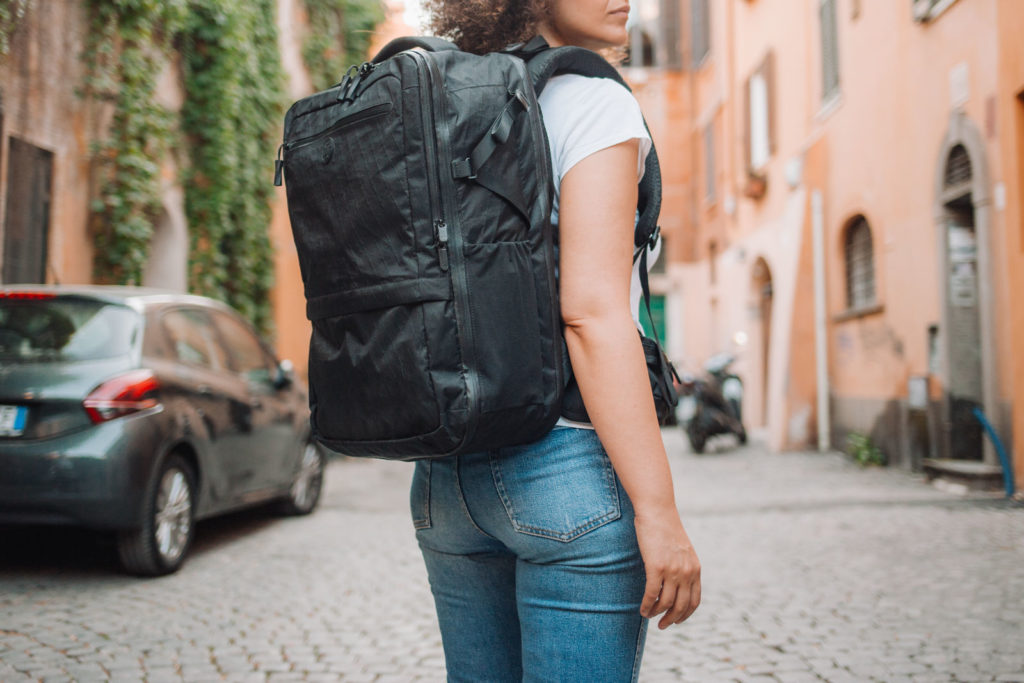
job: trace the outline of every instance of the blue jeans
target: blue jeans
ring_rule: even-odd
[[[449,681],[557,681],[620,682],[637,680],[647,625],[639,610],[646,580],[633,526],[633,509],[595,432],[583,429],[557,428],[534,444],[417,463],[411,489],[411,508],[418,541],[424,556],[441,630]]]

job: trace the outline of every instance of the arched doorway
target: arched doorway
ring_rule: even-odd
[[[177,219],[165,209],[155,227],[150,242],[149,259],[143,271],[143,282],[144,286],[183,292],[187,289],[188,236],[184,220]]]
[[[759,365],[758,376],[760,387],[758,394],[760,406],[753,406],[752,417],[763,426],[768,426],[769,369],[773,290],[771,271],[764,257],[759,257],[752,267],[751,288],[751,316],[755,321],[755,331],[752,337],[754,362]]]
[[[941,378],[944,389],[939,447],[945,456],[957,459],[994,461],[994,456],[973,413],[975,407],[981,408],[993,422],[997,422],[992,333],[989,234],[989,201],[984,142],[980,133],[963,114],[956,114],[941,151],[936,181],[938,243],[939,247],[942,323],[940,330]]]
[[[947,379],[949,400],[949,440],[950,456],[959,459],[982,459],[982,434],[980,425],[973,413],[973,409],[984,404],[978,281],[978,245],[974,207],[971,198],[970,184],[972,172],[969,155],[963,145],[957,145],[950,151],[945,170],[944,207],[946,214],[946,244],[945,293],[947,312],[947,346],[949,354],[949,374]]]

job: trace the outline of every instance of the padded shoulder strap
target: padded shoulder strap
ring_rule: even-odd
[[[440,38],[428,36],[413,36],[409,37],[402,37],[394,39],[382,48],[373,59],[373,63],[380,63],[406,50],[418,48],[433,52],[448,50],[457,50],[458,48],[454,43]]]
[[[513,46],[511,51],[524,57],[538,97],[552,76],[563,73],[572,73],[589,77],[610,78],[631,91],[619,71],[600,55],[584,48],[570,46],[553,48],[547,48],[543,38],[538,37],[521,46]],[[646,159],[644,176],[639,185],[638,207],[639,217],[634,235],[634,244],[637,249],[644,247],[658,238],[658,221],[662,198],[662,185],[659,162],[652,135],[652,147]]]

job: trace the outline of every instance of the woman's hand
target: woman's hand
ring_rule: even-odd
[[[700,562],[676,511],[672,508],[651,514],[637,513],[635,517],[635,529],[646,572],[646,586],[640,612],[644,617],[651,618],[664,613],[658,624],[660,629],[682,622],[697,610],[701,597]]]
[[[646,588],[640,611],[646,618],[663,614],[658,626],[663,629],[690,616],[700,603],[700,564],[675,507],[672,476],[657,420],[641,342],[629,308],[634,222],[637,200],[638,141],[632,140],[594,153],[577,164],[561,181],[560,288],[565,335],[573,369],[591,421],[634,508],[636,533],[646,573]]]

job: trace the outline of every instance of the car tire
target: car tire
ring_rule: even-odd
[[[179,569],[184,561],[194,536],[196,495],[195,476],[190,466],[182,457],[172,454],[163,461],[144,498],[143,507],[143,523],[141,528],[123,531],[118,534],[117,545],[119,558],[124,569],[130,573],[142,576],[158,576],[172,573]]]
[[[281,514],[292,516],[308,515],[315,510],[320,500],[324,477],[325,457],[322,449],[313,439],[308,439],[303,446],[302,454],[298,470],[292,483],[287,496],[280,501],[278,508]]]

